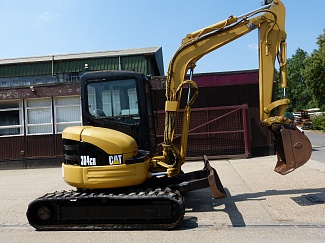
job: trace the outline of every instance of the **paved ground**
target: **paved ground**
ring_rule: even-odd
[[[216,200],[211,198],[209,189],[204,189],[186,194],[186,216],[179,230],[171,231],[101,231],[89,232],[85,231],[77,232],[36,232],[27,222],[25,212],[29,202],[47,192],[72,188],[63,182],[60,168],[17,170],[0,170],[0,190],[1,194],[0,223],[0,242],[127,242],[258,242],[324,242],[325,236],[325,203],[312,203],[308,198],[315,197],[321,200],[325,200],[325,164],[311,159],[305,166],[285,176],[281,176],[273,171],[276,161],[276,156],[237,160],[222,160],[210,161],[211,165],[216,168],[228,195],[227,198]],[[188,171],[202,169],[202,162],[189,162],[184,165],[183,170]]]
[[[306,130],[305,133],[312,143],[313,149],[311,157],[311,159],[321,162],[325,164],[325,133],[323,132],[310,130]]]

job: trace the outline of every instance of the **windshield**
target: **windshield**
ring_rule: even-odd
[[[124,119],[124,122],[129,123],[134,123],[141,118],[139,116],[138,100],[136,88],[136,81],[133,79],[122,79],[118,80],[106,80],[102,81],[92,80],[88,81],[87,89],[88,97],[88,107],[89,113],[93,116],[97,118],[125,118],[132,117],[132,120]]]

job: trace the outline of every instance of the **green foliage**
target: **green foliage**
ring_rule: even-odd
[[[291,112],[293,111],[297,111],[313,107],[315,103],[313,99],[313,96],[310,88],[305,80],[303,72],[305,68],[305,63],[308,56],[307,52],[303,51],[302,49],[298,48],[296,52],[292,57],[287,60],[287,79],[288,85],[287,92],[287,96],[290,100],[290,103],[288,107],[287,111]],[[278,99],[282,98],[282,92],[280,88],[276,88],[277,96]]]
[[[296,111],[308,108],[309,106],[309,102],[313,100],[313,97],[309,87],[306,82],[303,75],[302,71],[304,70],[305,66],[305,61],[308,56],[307,52],[306,52],[301,49],[297,49],[296,53],[287,61],[287,70],[288,88],[287,93],[288,97],[291,101],[287,111]]]
[[[325,132],[325,114],[321,115],[314,117],[312,123],[312,127],[310,127],[314,130],[321,130]]]
[[[288,107],[287,111],[297,111],[317,107],[322,109],[320,110],[325,110],[325,28],[323,33],[317,39],[318,49],[313,51],[311,55],[299,48],[293,56],[287,60],[287,80],[288,80],[287,97],[292,101]],[[281,98],[282,92],[277,86],[275,89],[278,100]],[[277,81],[279,82],[280,78],[278,76]]]
[[[318,107],[322,109],[323,111],[325,108],[325,46],[324,44],[325,40],[321,41],[320,42],[321,37],[322,36],[320,36],[317,43],[321,44],[319,49],[314,51],[311,56],[307,58],[306,63],[306,65],[304,71],[304,76],[308,85],[310,88]],[[324,39],[324,34],[323,37]]]
[[[316,44],[317,43],[319,47],[320,48],[325,45],[325,27],[323,30],[324,33],[320,35],[317,39],[317,40]]]

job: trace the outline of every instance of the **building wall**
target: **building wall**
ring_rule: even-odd
[[[82,74],[88,71],[109,70],[129,70],[154,75],[163,75],[163,60],[161,47],[144,48],[97,52],[49,56],[8,59],[0,59],[0,168],[28,168],[32,167],[58,165],[62,160],[62,150],[61,133],[64,128],[68,126],[81,125],[80,88],[79,79]]]
[[[80,87],[79,82],[70,82],[68,83],[40,85],[27,87],[5,88],[0,89],[0,168],[30,168],[44,166],[60,165],[62,159],[62,150],[61,133],[64,127],[81,124],[80,100]],[[199,74],[194,77],[199,86],[199,96],[193,108],[206,108],[247,104],[248,110],[248,122],[251,151],[252,155],[267,155],[273,152],[271,135],[267,129],[259,125],[258,70],[251,71],[204,74]],[[155,90],[156,110],[164,110],[165,98],[165,77],[152,79],[152,82]],[[185,104],[187,90],[184,89],[181,107]]]
[[[199,94],[195,103],[193,104],[193,108],[202,108],[228,106],[248,104],[248,120],[251,152],[252,156],[260,156],[274,154],[272,135],[269,130],[265,127],[260,126],[259,115],[259,81],[258,70],[248,70],[246,71],[225,72],[219,73],[214,73],[198,74],[194,75],[193,80],[199,85]],[[157,102],[157,110],[164,110],[164,102],[159,102],[165,99],[165,77],[160,77],[153,80],[153,85],[155,90],[155,94]],[[183,107],[187,98],[187,89],[184,89],[182,98],[181,107]]]
[[[70,84],[36,87],[32,90],[29,88],[21,88],[6,90],[0,90],[0,160],[5,163],[0,163],[0,167],[11,168],[11,167],[22,168],[44,165],[57,165],[61,163],[62,151],[61,133],[64,128],[68,126],[81,125],[80,88],[78,83]]]

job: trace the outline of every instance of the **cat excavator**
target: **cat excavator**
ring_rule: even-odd
[[[196,63],[203,56],[235,40],[256,29],[259,29],[259,83],[260,105],[260,124],[269,128],[273,134],[275,148],[278,160],[274,171],[284,175],[305,164],[311,156],[311,144],[307,137],[294,125],[293,121],[285,117],[285,111],[290,101],[285,96],[286,82],[286,52],[285,7],[280,0],[266,0],[260,8],[240,16],[231,16],[225,20],[186,35],[170,62],[166,79],[165,124],[164,137],[162,153],[157,153],[157,149],[151,87],[149,78],[140,73],[129,71],[94,71],[85,73],[81,78],[81,98],[83,126],[67,127],[62,133],[64,156],[62,171],[64,181],[77,189],[68,191],[59,191],[45,194],[30,203],[26,212],[29,223],[38,230],[77,230],[148,229],[169,230],[178,227],[181,223],[185,213],[184,192],[210,187],[213,199],[227,196],[215,169],[210,166],[208,159],[204,156],[204,166],[202,170],[184,173],[181,168],[185,162],[191,110],[191,106],[198,95],[198,86],[192,79]],[[178,148],[173,142],[175,129],[183,88],[187,90],[187,99],[182,120],[181,144]],[[284,91],[284,98],[273,101],[273,85],[276,59],[278,60],[281,76],[281,85]]]

